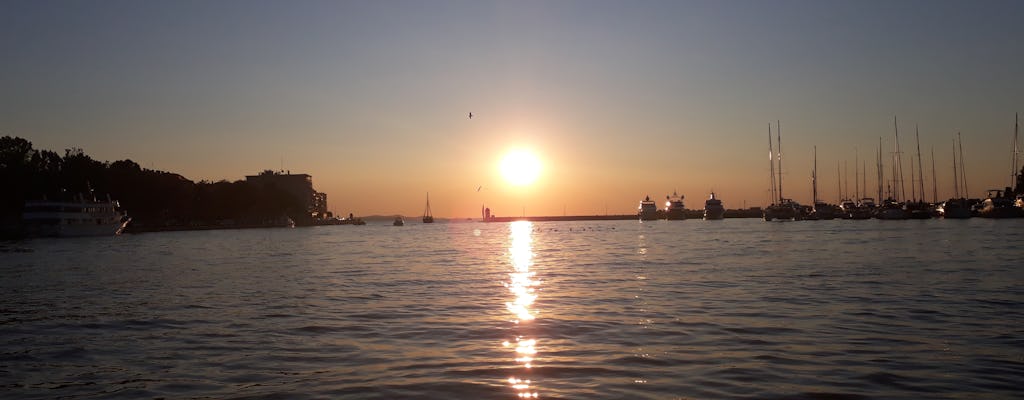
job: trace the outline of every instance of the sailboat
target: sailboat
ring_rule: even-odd
[[[797,209],[798,205],[790,199],[784,198],[782,194],[782,174],[781,151],[781,128],[780,123],[777,131],[778,153],[773,152],[770,122],[769,125],[769,157],[771,165],[770,171],[771,175],[771,185],[772,203],[766,207],[763,213],[763,219],[766,221],[779,220],[797,220]],[[775,164],[777,155],[778,165],[778,177],[775,176],[776,172]]]
[[[433,223],[434,219],[432,215],[429,200],[429,193],[427,193],[425,210],[422,218],[422,222],[425,223]]]

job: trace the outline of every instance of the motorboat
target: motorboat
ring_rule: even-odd
[[[936,210],[939,216],[946,219],[966,219],[972,217],[972,211],[966,199],[961,198],[957,199],[950,199],[940,204]]]
[[[400,216],[396,216],[394,222],[393,221],[393,226],[404,226],[404,221],[402,217]]]

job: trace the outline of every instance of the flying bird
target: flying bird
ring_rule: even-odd
[[[468,115],[469,119],[472,119],[473,117],[473,113],[471,112],[470,111]]]

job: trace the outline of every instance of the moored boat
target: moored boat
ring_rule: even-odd
[[[674,190],[672,196],[666,196],[665,218],[668,220],[683,220],[686,218],[684,202],[683,201],[684,196],[680,196]]]
[[[711,192],[709,199],[706,200],[704,209],[703,218],[706,220],[720,220],[724,218],[725,209],[721,200],[717,198],[714,192]]]
[[[422,218],[422,222],[425,223],[432,223],[434,222],[434,218],[433,218],[430,206],[429,197],[429,193],[427,193],[425,211],[424,209],[424,214]]]
[[[22,221],[28,236],[37,237],[41,236],[50,237],[103,236],[120,234],[131,220],[121,209],[119,203],[108,198],[107,201],[86,200],[83,196],[79,195],[76,201],[26,201],[22,216]]]
[[[644,200],[641,201],[638,210],[638,216],[640,221],[648,221],[657,219],[657,204],[652,200],[647,195]]]

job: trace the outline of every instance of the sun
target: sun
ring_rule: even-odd
[[[532,152],[525,150],[512,150],[505,154],[500,164],[500,170],[502,175],[508,183],[517,186],[528,185],[534,182],[539,176],[542,166],[540,160]]]

